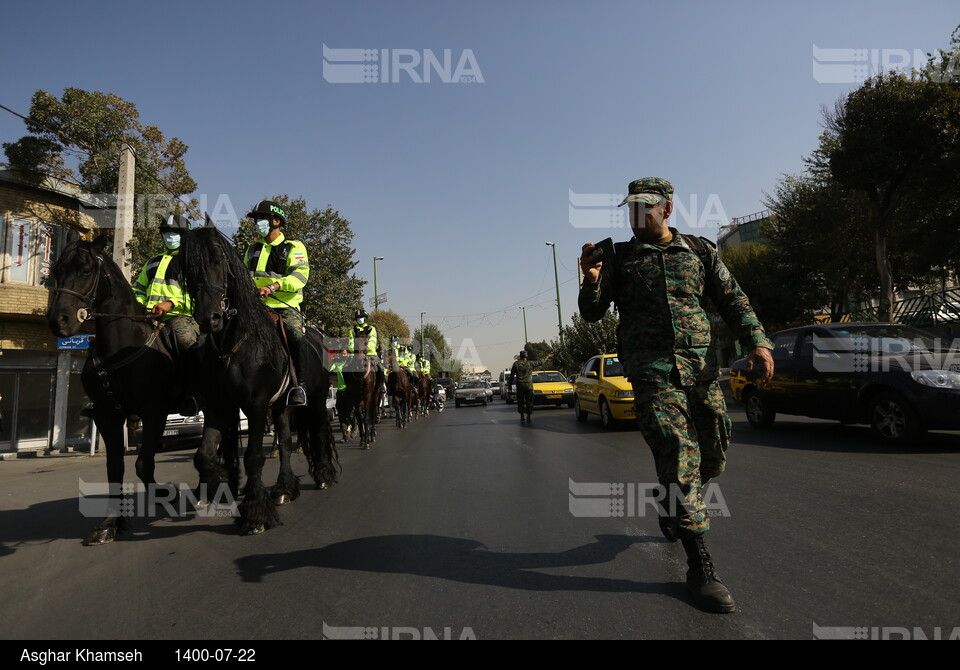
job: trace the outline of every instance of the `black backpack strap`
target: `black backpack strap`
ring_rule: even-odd
[[[683,239],[694,251],[698,256],[706,271],[710,270],[714,263],[712,257],[716,254],[711,252],[711,248],[715,250],[716,246],[713,242],[705,237],[681,234]]]

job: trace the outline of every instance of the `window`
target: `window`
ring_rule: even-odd
[[[65,232],[61,226],[13,217],[3,217],[0,252],[2,263],[0,270],[0,280],[4,283],[14,283],[39,286],[43,286],[63,244]]]
[[[797,338],[797,332],[781,334],[773,339],[774,349],[772,355],[774,361],[792,360],[794,354],[794,350]]]
[[[588,372],[592,371],[599,374],[599,358],[591,358],[585,366],[582,372],[582,376],[586,376]]]
[[[615,377],[624,377],[624,369],[618,358],[612,358],[604,359],[604,378]]]

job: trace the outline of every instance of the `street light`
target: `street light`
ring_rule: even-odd
[[[374,311],[377,311],[379,307],[379,298],[377,282],[377,261],[384,260],[384,257],[373,257],[374,265],[374,293],[375,291],[374,300]]]
[[[553,247],[553,259],[555,274],[556,293],[558,314],[558,329],[560,341],[560,345],[563,346],[562,318],[560,300],[559,285],[557,269],[556,248],[555,243],[550,242],[546,242],[546,245]]]

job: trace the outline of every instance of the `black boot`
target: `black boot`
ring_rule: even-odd
[[[688,558],[687,585],[696,604],[706,611],[717,613],[729,613],[734,612],[736,608],[735,603],[730,593],[720,580],[716,572],[710,556],[706,549],[703,535],[698,535],[692,538],[683,538],[682,543]]]
[[[287,395],[286,401],[287,407],[307,407],[307,396],[305,390],[307,383],[305,370],[306,366],[303,361],[302,342],[291,340],[290,343],[291,356],[296,377],[294,384],[290,389]]]

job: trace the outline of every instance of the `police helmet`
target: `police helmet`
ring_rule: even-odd
[[[270,219],[279,218],[283,226],[286,222],[286,218],[285,211],[275,202],[267,200],[261,200],[246,216],[255,220],[262,219]]]
[[[182,215],[178,214],[171,214],[160,224],[160,232],[171,232],[186,233],[192,229],[192,225],[189,219]]]
[[[367,318],[368,316],[367,312],[363,309],[359,309],[357,310],[356,310],[354,318],[356,319],[363,318]]]

